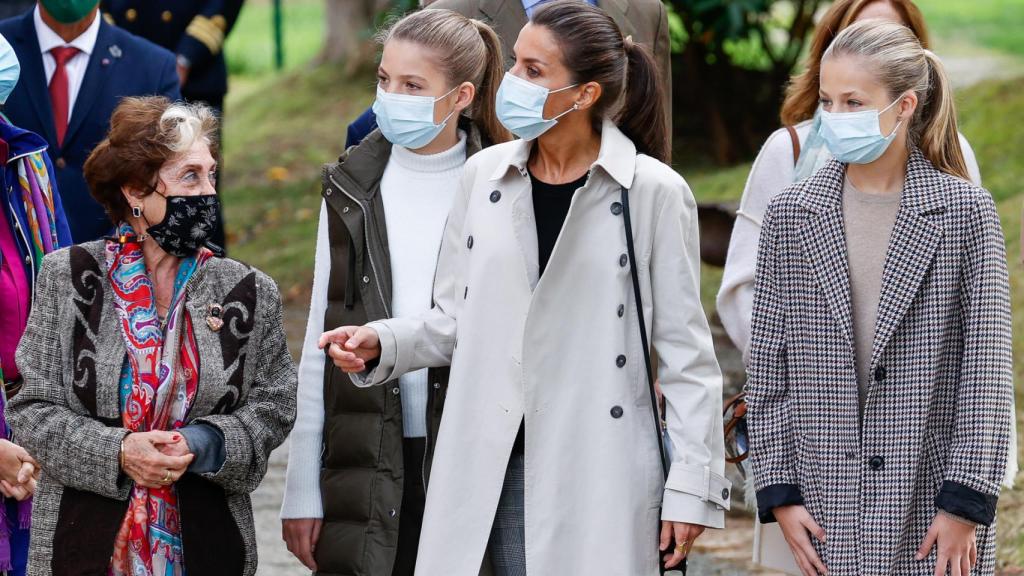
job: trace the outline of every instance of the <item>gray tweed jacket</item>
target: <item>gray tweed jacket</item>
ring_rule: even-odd
[[[16,438],[41,464],[43,472],[34,501],[29,564],[30,576],[106,574],[117,532],[126,510],[131,481],[119,468],[120,442],[127,432],[121,425],[118,384],[125,351],[106,270],[103,240],[69,247],[46,256],[40,272],[30,319],[16,354],[26,384],[9,405],[6,414]],[[189,574],[252,575],[258,563],[250,495],[265,475],[269,453],[283,441],[295,420],[296,372],[286,344],[279,291],[269,276],[234,260],[215,258],[194,274],[187,288],[186,305],[192,317],[199,351],[200,377],[198,392],[186,420],[191,423],[207,423],[223,432],[227,460],[218,472],[204,475],[186,474],[177,484],[186,567]],[[223,327],[215,332],[207,322],[210,303],[223,306]]]

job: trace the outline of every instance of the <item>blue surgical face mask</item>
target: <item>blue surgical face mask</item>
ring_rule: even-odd
[[[434,124],[434,105],[457,90],[458,86],[440,97],[421,96],[387,93],[378,86],[376,100],[372,107],[377,119],[378,126],[386,139],[393,144],[415,150],[430,144],[440,133],[454,114],[455,109],[439,124]]]
[[[902,96],[880,111],[871,110],[843,113],[832,113],[821,109],[820,114],[820,123],[819,134],[824,140],[833,157],[841,162],[849,164],[867,164],[875,161],[887,150],[902,123],[901,119],[888,136],[882,135],[879,120],[880,115],[902,100]]]
[[[14,50],[2,35],[0,35],[0,105],[5,104],[7,99],[15,87],[20,77],[20,64]]]
[[[577,83],[553,91],[513,75],[509,72],[505,76],[496,94],[496,113],[501,123],[516,136],[525,140],[535,139],[555,125],[558,119],[568,113],[578,109],[577,104],[551,119],[544,119],[543,114],[545,104],[549,95],[575,87]]]

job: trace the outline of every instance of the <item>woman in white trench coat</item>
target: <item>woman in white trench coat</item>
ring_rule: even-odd
[[[517,544],[502,536],[491,540],[494,556],[520,556],[520,566],[494,564],[498,572],[536,575],[643,576],[657,575],[659,544],[670,566],[678,565],[705,527],[722,528],[729,497],[721,429],[721,377],[699,296],[699,241],[694,198],[682,178],[659,160],[667,160],[664,115],[655,67],[646,51],[621,34],[614,22],[599,9],[574,1],[555,1],[537,10],[514,46],[517,60],[498,93],[499,117],[521,140],[488,148],[468,160],[445,232],[435,283],[435,308],[424,315],[336,329],[323,335],[321,343],[341,369],[360,373],[360,385],[381,384],[413,369],[452,363],[451,378],[429,483],[416,573],[426,576],[477,576],[500,505],[515,488],[505,480],[521,423],[525,423],[522,512],[524,542]],[[669,479],[664,483],[648,390],[620,200],[622,188],[627,188],[646,326],[660,360],[659,378],[667,403],[667,422],[674,450]],[[548,195],[578,181],[550,255],[544,249],[550,217]]]

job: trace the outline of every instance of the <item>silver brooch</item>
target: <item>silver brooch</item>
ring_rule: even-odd
[[[218,333],[223,326],[223,308],[219,303],[208,304],[206,323],[211,330]]]

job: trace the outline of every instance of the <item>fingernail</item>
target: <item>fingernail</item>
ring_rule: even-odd
[[[915,560],[921,561],[920,560],[922,559],[922,555],[919,553],[915,555]]]

